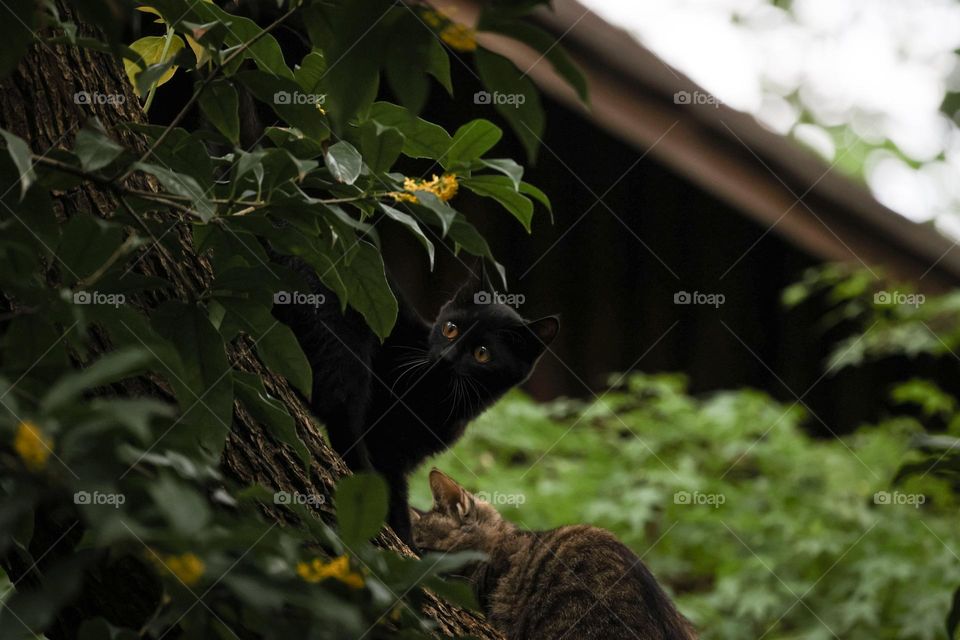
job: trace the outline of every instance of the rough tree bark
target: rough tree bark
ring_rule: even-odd
[[[90,117],[98,117],[108,131],[130,148],[145,151],[144,140],[119,124],[125,121],[144,122],[144,115],[126,79],[121,64],[108,55],[72,47],[52,46],[37,42],[12,75],[0,82],[0,126],[24,138],[35,153],[42,154],[54,148],[69,148],[79,127]],[[310,450],[314,461],[306,474],[294,453],[271,437],[238,402],[234,407],[234,422],[221,463],[224,472],[241,484],[258,483],[275,489],[330,497],[335,481],[349,471],[341,459],[327,446],[304,405],[286,380],[269,372],[245,344],[230,347],[230,361],[239,369],[257,374],[273,396],[283,401],[296,422],[299,435]],[[194,252],[188,227],[183,223],[171,233],[182,253],[175,264],[163,251],[151,250],[141,262],[142,272],[165,278],[173,284],[173,295],[184,299],[204,288],[211,278],[210,267]],[[111,193],[88,182],[67,191],[53,193],[57,215],[63,219],[83,210],[107,217],[119,204]],[[424,613],[437,621],[443,633],[493,639],[501,637],[477,616],[431,597]],[[173,395],[162,380],[141,378],[115,386],[119,393],[139,396],[154,395],[169,400]],[[125,95],[124,104],[77,104],[73,96],[82,90]],[[387,529],[378,538],[379,545],[407,554],[409,550]],[[89,32],[80,19],[63,0],[56,1],[63,18],[73,20]],[[317,516],[332,521],[331,499],[321,506],[312,506]],[[157,190],[148,180],[134,175],[129,185],[140,189]],[[282,521],[281,512],[271,512],[269,516]],[[113,594],[125,593],[112,584]],[[110,349],[104,338],[101,350]],[[141,300],[141,305],[158,302]]]

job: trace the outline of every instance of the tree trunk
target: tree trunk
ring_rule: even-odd
[[[119,125],[124,121],[145,122],[145,117],[118,61],[107,55],[70,46],[50,46],[37,42],[12,75],[0,82],[0,126],[24,138],[35,154],[72,146],[75,134],[87,119],[96,116],[113,136],[129,148],[142,151],[147,147],[139,136]],[[330,497],[336,480],[348,472],[343,460],[327,445],[303,403],[286,380],[271,373],[256,357],[246,343],[230,345],[228,355],[236,368],[259,375],[269,393],[283,402],[296,422],[299,435],[312,454],[313,463],[306,474],[295,453],[270,436],[239,403],[235,403],[233,426],[220,464],[226,475],[243,485],[257,483],[279,490]],[[165,251],[149,250],[137,269],[169,280],[177,297],[186,298],[202,290],[211,279],[210,266],[194,252],[188,224],[181,224],[170,234],[179,252],[175,262]],[[83,210],[107,217],[119,204],[111,193],[87,182],[73,189],[53,193],[56,212],[61,220]],[[444,634],[494,638],[501,638],[476,615],[430,597],[423,613],[436,620]],[[121,394],[134,396],[152,395],[168,399],[173,395],[160,378],[142,378],[115,385]],[[117,94],[125,97],[123,104],[77,104],[75,94],[82,91]],[[403,553],[411,553],[390,530],[383,531],[376,540],[379,545]],[[78,22],[81,33],[91,33],[71,8],[61,0],[56,3],[64,19]],[[311,507],[317,516],[332,522],[331,499]],[[157,190],[147,179],[136,176],[129,179],[135,188]],[[283,521],[283,514],[267,507],[269,517]],[[110,584],[113,599],[124,592]],[[51,269],[51,285],[56,285],[55,269]],[[101,350],[110,349],[104,338]]]

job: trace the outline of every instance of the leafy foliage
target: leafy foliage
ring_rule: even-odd
[[[830,322],[841,320],[854,324],[853,334],[835,346],[830,359],[835,367],[854,365],[866,360],[875,360],[893,356],[946,358],[951,364],[958,358],[957,349],[960,345],[960,291],[951,291],[937,295],[924,295],[908,284],[886,282],[873,274],[836,265],[810,270],[803,279],[785,292],[784,301],[789,305],[798,304],[812,297],[823,296],[834,305],[827,317]],[[912,453],[903,463],[896,476],[897,480],[908,481],[912,478],[937,477],[948,483],[955,495],[960,491],[960,415],[957,398],[943,390],[932,380],[908,379],[893,388],[892,399],[895,403],[918,408],[925,421],[926,431],[915,434],[910,441]],[[960,632],[960,587],[954,591],[953,604],[946,618],[947,636],[952,639]]]
[[[10,73],[33,40],[26,26],[54,44],[106,52],[120,61],[144,109],[168,97],[169,79],[183,74],[194,81],[193,92],[167,127],[128,121],[125,126],[146,144],[131,149],[113,122],[88,121],[62,149],[35,149],[11,131],[0,131],[6,148],[0,155],[0,456],[0,556],[25,574],[4,593],[0,638],[32,637],[48,627],[105,566],[124,567],[124,574],[142,575],[145,592],[125,598],[149,613],[145,628],[128,628],[119,619],[85,621],[79,637],[158,637],[175,627],[185,637],[229,636],[232,628],[262,637],[424,636],[432,627],[420,614],[424,586],[456,603],[474,606],[468,588],[439,578],[475,556],[410,558],[377,549],[368,542],[382,527],[387,494],[379,478],[354,476],[336,491],[337,529],[317,520],[326,496],[294,496],[260,487],[237,487],[220,474],[218,462],[240,406],[308,467],[311,457],[288,410],[255,374],[235,368],[234,348],[243,344],[306,396],[312,389],[310,366],[291,331],[273,319],[272,308],[310,290],[277,256],[297,256],[313,267],[344,308],[355,308],[380,338],[390,333],[398,312],[380,253],[380,233],[412,233],[432,262],[437,250],[473,253],[498,266],[486,240],[452,201],[460,185],[497,202],[529,232],[537,206],[549,209],[549,199],[524,181],[520,163],[491,155],[504,132],[487,118],[469,121],[452,133],[418,116],[435,85],[451,94],[450,53],[483,56],[472,29],[424,6],[377,0],[281,1],[277,19],[263,26],[208,1],[158,0],[136,6],[163,32],[127,44],[121,34],[128,3],[75,0],[80,17],[103,30],[102,40],[56,14],[56,3],[11,2],[13,18],[0,24],[5,44],[0,73]],[[117,210],[55,216],[52,197],[83,183],[99,187],[116,198]],[[240,147],[243,94],[273,110],[278,119],[253,146]],[[483,17],[544,47],[544,38],[520,27],[539,1],[518,7],[494,2]],[[311,51],[290,67],[273,31],[295,18],[304,26]],[[196,290],[189,273],[162,280],[142,267],[159,256],[187,272],[200,256],[211,269],[208,285]],[[543,113],[530,106],[507,120],[533,157]],[[529,105],[538,105],[532,85],[516,83],[517,69],[485,70],[491,91],[517,84]],[[124,104],[118,87],[84,87],[74,99],[82,110],[85,104]],[[72,553],[52,552],[58,541],[38,538],[33,525],[52,514]],[[583,78],[551,42],[549,58],[583,94]],[[141,382],[145,397],[116,397],[116,382]],[[401,104],[378,100],[383,76]],[[279,511],[299,526],[276,526]]]
[[[586,522],[610,529],[634,549],[675,596],[682,611],[696,623],[704,638],[943,639],[943,623],[960,570],[952,551],[960,544],[955,518],[958,501],[947,482],[929,475],[891,483],[921,426],[910,418],[894,418],[839,440],[820,441],[803,434],[803,410],[779,404],[758,391],[725,391],[700,400],[687,395],[682,377],[634,375],[593,403],[562,400],[539,406],[517,393],[484,415],[462,441],[434,463],[494,503],[509,520],[533,530]],[[422,508],[430,503],[425,469],[412,480],[413,502]],[[897,504],[898,496],[925,495],[923,505]]]

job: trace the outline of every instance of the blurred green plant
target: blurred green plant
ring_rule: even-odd
[[[960,289],[936,295],[923,294],[910,283],[892,283],[879,274],[841,265],[829,265],[808,270],[801,281],[784,291],[784,304],[794,306],[812,298],[824,299],[831,308],[825,317],[825,325],[846,321],[852,325],[850,335],[836,344],[830,357],[830,366],[839,368],[893,356],[945,358],[953,365],[954,360],[960,362]],[[924,419],[925,431],[914,434],[910,441],[912,456],[903,463],[896,476],[897,480],[919,477],[937,477],[947,481],[956,495],[960,495],[960,416],[957,399],[930,380],[911,379],[900,382],[892,391],[892,402],[916,407]],[[953,603],[946,620],[947,636],[952,639],[960,633],[960,585],[953,593]]]
[[[837,440],[815,440],[801,430],[804,412],[751,390],[722,392],[700,400],[687,394],[683,377],[633,375],[592,403],[563,400],[539,406],[517,393],[485,414],[456,447],[434,463],[495,504],[505,516],[521,526],[536,529],[585,522],[610,529],[636,551],[676,596],[680,608],[696,623],[704,639],[941,639],[951,590],[960,579],[960,564],[950,550],[960,548],[960,531],[956,526],[957,495],[942,477],[920,474],[892,483],[904,460],[919,461],[920,455],[911,449],[911,440],[924,430],[913,418],[896,417]],[[413,503],[424,508],[430,501],[425,469],[412,481]]]

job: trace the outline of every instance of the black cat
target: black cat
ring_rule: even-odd
[[[399,302],[398,320],[391,334],[382,344],[354,309],[342,314],[336,297],[313,274],[302,271],[316,293],[326,296],[321,306],[291,304],[274,306],[274,315],[292,328],[313,369],[312,410],[326,426],[333,446],[355,471],[370,466],[386,477],[390,488],[389,523],[399,537],[411,545],[407,476],[427,458],[448,448],[460,438],[468,424],[510,389],[526,380],[560,326],[556,316],[527,322],[512,307],[489,302],[490,295],[480,291],[479,282],[466,284],[445,304],[432,324],[422,319],[393,286]]]

